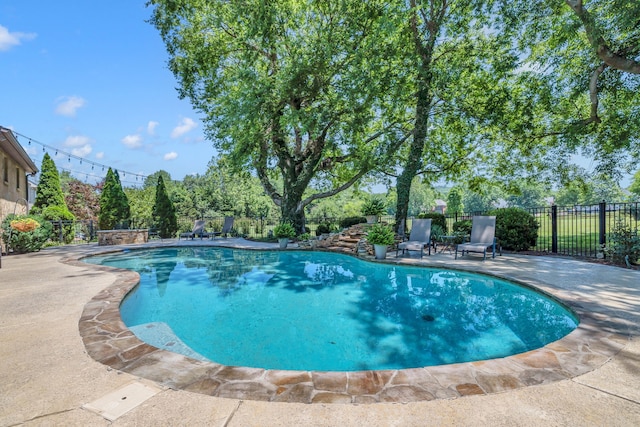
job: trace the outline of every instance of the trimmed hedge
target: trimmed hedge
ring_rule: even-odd
[[[433,212],[429,212],[427,213],[422,213],[417,216],[417,218],[422,219],[432,219],[432,226],[437,225],[441,227],[445,236],[448,232],[448,229],[445,215],[441,213]]]
[[[534,216],[520,208],[511,207],[494,210],[489,215],[496,215],[496,236],[502,248],[515,251],[524,251],[536,245],[538,234],[538,224]]]
[[[352,217],[347,217],[342,219],[339,224],[341,228],[347,228],[357,224],[365,223],[367,222],[366,217],[362,216],[354,216]]]

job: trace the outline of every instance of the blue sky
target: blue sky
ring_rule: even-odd
[[[106,173],[99,165],[110,166],[119,170],[124,185],[134,185],[144,177],[163,168],[175,179],[182,180],[186,174],[204,173],[215,152],[211,143],[204,138],[202,123],[188,101],[178,99],[175,79],[167,67],[167,53],[157,30],[146,21],[151,11],[145,7],[146,0],[115,0],[105,1],[83,0],[1,0],[0,5],[0,76],[2,99],[0,103],[0,125],[19,133],[18,139],[39,168],[44,154],[40,143],[54,148],[46,148],[60,170],[71,170],[78,179],[94,182]]]

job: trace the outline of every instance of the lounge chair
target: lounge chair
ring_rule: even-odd
[[[225,216],[224,223],[220,232],[213,232],[208,234],[213,238],[216,236],[220,235],[220,236],[224,235],[226,238],[233,228],[234,222],[234,217],[232,216]]]
[[[407,251],[420,251],[420,257],[423,257],[424,248],[428,247],[428,254],[431,255],[431,227],[432,219],[414,219],[412,222],[412,226],[408,241],[397,244],[396,258],[400,249],[403,255]]]
[[[469,242],[456,245],[455,258],[456,260],[459,250],[462,254],[472,252],[483,253],[483,260],[486,260],[487,249],[491,248],[492,258],[495,258],[496,250],[496,240],[495,236],[496,220],[496,216],[474,216],[472,222],[471,236]]]
[[[209,237],[209,233],[204,232],[205,220],[195,220],[193,230],[189,232],[180,233],[179,240],[182,238],[189,238],[194,239],[194,237],[198,236],[202,239],[205,236]]]

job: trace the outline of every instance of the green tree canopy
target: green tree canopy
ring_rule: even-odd
[[[464,192],[461,188],[456,186],[456,187],[451,188],[447,196],[447,212],[451,214],[460,213],[464,212],[464,204],[463,202]]]
[[[539,173],[562,173],[571,169],[566,167],[571,153],[581,153],[595,160],[598,172],[605,172],[616,178],[623,172],[636,165],[640,157],[640,34],[638,23],[640,15],[640,2],[623,0],[534,0],[530,1],[504,1],[500,16],[513,32],[522,58],[520,90],[526,92],[530,108],[522,117],[533,125],[514,135],[516,139],[528,141],[529,153],[543,160]]]
[[[640,201],[640,170],[637,170],[634,175],[632,182],[628,190],[632,195],[632,199],[635,201]]]
[[[193,0],[186,4],[168,0],[150,0],[153,10],[151,22],[160,32],[170,55],[169,66],[179,82],[179,96],[188,98],[205,117],[206,132],[220,152],[227,153],[234,166],[254,168],[266,192],[280,209],[284,221],[292,222],[300,232],[304,221],[304,207],[315,200],[333,195],[351,185],[395,152],[401,141],[388,136],[394,131],[400,132],[395,109],[404,110],[403,105],[393,102],[395,94],[392,81],[404,72],[401,65],[392,63],[394,56],[385,54],[394,48],[393,6],[382,0],[367,1],[317,2],[290,0],[237,2]],[[310,187],[324,190],[305,194]]]

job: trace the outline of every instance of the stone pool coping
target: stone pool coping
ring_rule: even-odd
[[[451,267],[491,274],[533,286],[561,301],[572,309],[580,318],[580,325],[567,336],[540,349],[499,359],[411,369],[351,372],[286,371],[227,366],[193,359],[143,343],[125,326],[120,317],[119,302],[138,284],[139,276],[134,272],[84,263],[80,260],[86,256],[114,252],[113,248],[103,248],[66,258],[64,263],[116,274],[116,280],[85,305],[79,324],[79,330],[87,352],[92,358],[114,369],[157,382],[166,387],[227,398],[279,402],[314,403],[365,403],[388,402],[404,403],[497,393],[535,385],[548,384],[576,377],[601,367],[626,346],[638,325],[611,313],[610,309],[594,310],[599,301],[586,299],[584,293],[572,286],[562,287],[545,279],[545,272],[529,268],[519,268],[517,258],[508,256],[483,262],[473,257],[455,262],[444,254],[423,259],[388,258],[389,262],[407,263],[426,266]],[[174,242],[147,244],[138,248],[212,244],[206,242],[189,241],[178,245]],[[214,245],[257,249],[255,245],[242,241],[239,245],[230,240]],[[580,279],[575,271],[572,279]]]

